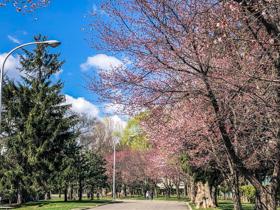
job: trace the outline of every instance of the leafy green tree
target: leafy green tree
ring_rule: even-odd
[[[149,148],[149,145],[148,140],[143,130],[140,125],[141,121],[145,118],[146,114],[147,113],[142,113],[134,117],[129,120],[126,127],[123,132],[121,136],[121,140],[120,144],[123,146],[127,146],[132,149],[137,150],[145,150]]]
[[[65,97],[61,92],[63,85],[61,81],[54,82],[52,77],[55,73],[59,72],[63,63],[59,59],[59,54],[53,54],[47,51],[46,45],[37,45],[36,49],[31,52],[25,50],[25,56],[20,57],[21,71],[23,75],[21,82],[7,81],[4,88],[4,106],[5,108],[2,135],[5,142],[1,153],[9,159],[1,182],[3,183],[8,181],[16,192],[17,196],[17,204],[30,199],[31,187],[34,186],[33,189],[37,188],[36,197],[43,193],[47,195],[51,189],[51,183],[57,171],[62,170],[61,165],[66,157],[69,147],[75,145],[76,133],[74,127],[76,123],[76,116],[69,114],[70,105],[65,104]],[[46,40],[39,36],[34,40]]]

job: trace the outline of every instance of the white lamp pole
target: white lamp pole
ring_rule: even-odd
[[[113,138],[113,194],[112,192],[113,196],[113,200],[117,199],[116,198],[116,138]]]
[[[26,43],[19,46],[18,46],[10,51],[6,56],[3,61],[1,70],[0,75],[0,128],[1,130],[2,114],[2,96],[3,80],[5,64],[11,54],[15,51],[26,46],[37,44],[45,44],[52,47],[56,47],[60,45],[61,43],[59,41],[55,40],[48,40],[46,41],[38,41]]]

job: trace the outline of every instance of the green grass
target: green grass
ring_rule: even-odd
[[[31,202],[22,205],[22,206],[15,209],[24,210],[30,210],[34,209],[43,210],[63,210],[82,209],[87,209],[102,205],[107,204],[111,202],[110,200],[94,200],[74,201],[70,201],[66,202],[59,200],[53,200],[49,201]]]
[[[219,201],[218,204],[219,202],[219,207],[217,208],[207,208],[207,210],[233,210],[233,205],[232,201]],[[253,210],[253,204],[242,204],[244,210]],[[194,210],[196,209],[195,206],[196,205],[190,204],[191,206]],[[203,210],[201,209],[205,210],[206,209],[200,208],[196,210]]]
[[[196,209],[199,210],[233,210],[233,202],[231,201],[225,200],[224,200],[217,202],[219,203],[219,207],[218,208],[214,208],[200,209]],[[243,210],[253,210],[254,204],[244,203],[241,205],[243,206]],[[195,206],[192,204],[190,204],[193,209],[196,210]],[[280,208],[277,209],[280,210]]]

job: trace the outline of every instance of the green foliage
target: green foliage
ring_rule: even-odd
[[[145,112],[140,114],[130,119],[127,124],[126,128],[125,128],[121,137],[121,142],[119,143],[123,146],[127,146],[132,149],[137,150],[145,150],[149,148],[149,145],[148,140],[145,134],[140,125],[141,122],[146,116]]]
[[[188,154],[181,154],[180,157],[180,161],[182,169],[184,172],[191,175],[192,174],[192,170],[190,165],[189,164],[189,159],[187,155]]]
[[[22,77],[22,81],[18,82],[6,80],[3,92],[4,111],[3,116],[2,131],[3,141],[1,157],[3,160],[1,170],[0,191],[5,192],[4,195],[14,201],[17,196],[18,202],[37,199],[43,194],[50,191],[50,184],[54,179],[55,173],[64,170],[61,166],[68,156],[70,150],[75,146],[77,134],[74,128],[77,121],[74,115],[69,114],[69,110],[70,106],[65,104],[65,97],[61,92],[63,85],[60,81],[54,82],[51,77],[60,70],[63,62],[59,61],[59,55],[50,53],[47,50],[46,45],[37,45],[33,52],[25,51],[25,55],[20,58]],[[40,36],[35,40],[46,40]]]
[[[105,169],[106,164],[105,160],[100,156],[96,154],[91,151],[87,151],[85,155],[86,160],[86,183],[89,189],[93,192],[94,192],[94,189],[107,187],[107,183],[106,168]]]
[[[251,185],[242,185],[244,186],[240,186],[240,191],[243,195],[247,197],[250,202],[253,203],[255,199],[256,193],[256,189]]]

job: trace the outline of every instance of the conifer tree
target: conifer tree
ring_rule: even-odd
[[[11,163],[4,169],[5,173],[1,181],[11,183],[17,194],[17,203],[32,199],[43,193],[47,195],[51,189],[50,183],[59,170],[62,170],[61,165],[64,159],[67,158],[68,150],[75,145],[76,133],[74,127],[77,118],[69,113],[70,106],[66,104],[65,97],[61,92],[63,85],[61,81],[54,81],[53,75],[61,70],[63,62],[59,60],[59,54],[53,54],[48,51],[46,45],[40,44],[31,52],[25,50],[25,55],[20,58],[22,77],[21,82],[7,81],[4,90],[4,120],[3,124],[2,135],[5,140],[3,153]],[[34,40],[45,40],[45,37],[38,36]]]

